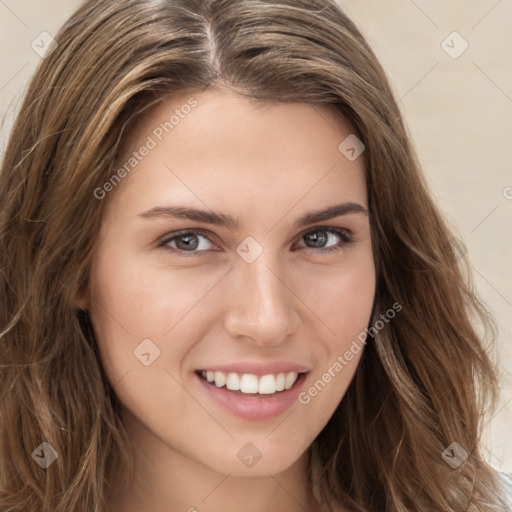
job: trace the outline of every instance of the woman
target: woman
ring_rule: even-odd
[[[1,215],[1,355],[0,509],[21,511],[268,510],[415,511],[508,510],[512,483],[482,460],[480,435],[483,419],[496,405],[498,377],[489,356],[494,324],[465,280],[449,231],[432,202],[384,72],[361,34],[335,3],[327,1],[183,0],[89,0],[67,21],[33,79],[9,141],[0,176]],[[471,321],[479,318],[485,337]]]

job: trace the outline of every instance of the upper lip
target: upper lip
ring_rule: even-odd
[[[284,361],[254,362],[256,361],[246,361],[244,362],[237,362],[208,365],[199,369],[198,371],[217,371],[225,373],[253,374],[259,376],[271,374],[288,373],[292,372],[299,373],[304,373],[310,371],[306,366],[292,362]]]

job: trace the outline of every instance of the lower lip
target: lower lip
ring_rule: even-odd
[[[306,378],[307,374],[300,374],[298,379],[291,388],[271,395],[249,394],[244,394],[239,391],[230,391],[225,386],[220,388],[195,375],[208,396],[230,412],[242,418],[252,420],[263,420],[278,417],[288,410],[297,400],[298,396]]]

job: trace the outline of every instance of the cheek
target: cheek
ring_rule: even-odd
[[[301,290],[304,302],[312,304],[320,325],[326,327],[317,331],[324,333],[315,338],[316,342],[322,345],[322,350],[317,352],[322,354],[314,373],[310,375],[306,386],[298,401],[308,412],[305,416],[308,425],[308,418],[313,418],[314,428],[318,431],[326,424],[345,394],[352,380],[364,351],[365,331],[369,324],[375,295],[376,276],[372,257],[359,258],[358,264],[347,265],[335,272],[324,276],[316,276],[315,285],[305,283]]]
[[[187,278],[186,273],[167,268],[158,268],[135,258],[124,257],[106,248],[95,261],[91,290],[92,302],[90,314],[99,349],[101,361],[110,382],[120,400],[136,417],[150,425],[152,430],[159,433],[168,430],[170,436],[183,437],[187,435],[186,428],[179,422],[172,421],[176,417],[194,418],[194,425],[207,421],[207,414],[190,397],[182,385],[181,365],[195,338],[194,326],[191,320],[196,312],[193,308],[213,285],[216,276],[210,276],[208,281]]]
[[[374,301],[376,282],[375,270],[371,254],[369,255],[361,255],[357,262],[347,263],[342,266],[329,268],[326,272],[317,272],[313,275],[302,277],[299,282],[298,295],[312,310],[317,318],[319,326],[326,327],[322,329],[324,343],[330,352],[342,350],[368,326]]]
[[[216,303],[211,301],[209,294],[225,271],[216,272],[206,268],[182,269],[155,264],[116,247],[123,247],[119,244],[115,247],[105,246],[99,251],[92,270],[90,314],[102,362],[111,384],[119,382],[130,372],[130,378],[149,384],[158,373],[169,386],[167,370],[177,377],[181,374],[183,363],[196,340],[201,338],[200,330],[209,323],[205,315],[208,310],[215,314]],[[134,397],[141,393],[141,383],[134,392],[126,395]],[[152,390],[165,384],[161,381],[157,386],[152,382]],[[149,357],[150,366],[143,366]]]
[[[104,251],[105,256],[98,259],[93,270],[94,280],[91,288],[92,304],[100,332],[105,327],[123,331],[123,338],[128,336],[134,341],[148,338],[163,339],[211,289],[217,279],[216,275],[207,275],[197,270],[192,278],[189,270],[159,266],[142,258],[130,257],[117,257],[113,251]]]

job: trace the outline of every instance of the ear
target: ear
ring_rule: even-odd
[[[76,294],[74,302],[76,307],[81,310],[88,311],[90,307],[90,299],[89,295],[88,290],[82,290]]]
[[[82,298],[75,300],[76,307],[81,310],[87,311],[89,309],[89,305],[88,301]]]

